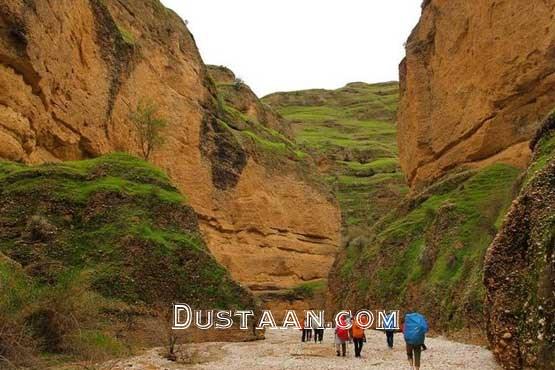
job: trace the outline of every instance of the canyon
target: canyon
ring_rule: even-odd
[[[324,306],[331,311],[366,307],[416,309],[426,315],[435,331],[456,340],[489,346],[504,369],[555,368],[554,254],[555,102],[555,1],[502,1],[424,0],[420,20],[406,42],[406,56],[399,66],[399,81],[370,84],[355,81],[335,90],[318,89],[276,93],[260,98],[227,67],[206,65],[184,20],[157,0],[0,0],[0,278],[0,305],[12,339],[28,325],[32,334],[19,341],[0,339],[0,356],[9,358],[25,351],[66,355],[74,350],[97,360],[129,355],[132,347],[160,343],[164,306],[186,298],[200,308],[311,309]],[[144,100],[154,101],[157,114],[167,123],[160,133],[163,140],[146,161],[138,159],[142,153],[132,117]],[[84,330],[65,319],[70,309],[90,304],[95,310]],[[215,339],[194,334],[190,341]],[[226,339],[256,339],[254,335]]]

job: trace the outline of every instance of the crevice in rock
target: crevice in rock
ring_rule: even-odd
[[[293,253],[302,255],[321,256],[326,256],[330,254],[326,253],[314,253],[310,251],[301,251],[301,250],[285,246],[278,245],[274,247],[279,250],[285,251],[289,253]]]
[[[210,113],[205,113],[201,128],[200,149],[202,155],[210,161],[212,173],[212,181],[215,187],[220,190],[228,190],[234,188],[238,183],[243,170],[247,164],[248,156],[232,133],[218,123],[218,119]]]
[[[134,67],[134,59],[138,53],[137,46],[126,43],[108,9],[102,0],[90,0],[91,8],[95,17],[95,21],[98,43],[102,56],[109,70],[110,87],[108,94],[106,117],[108,119],[111,117],[117,96],[124,81],[128,78]]]

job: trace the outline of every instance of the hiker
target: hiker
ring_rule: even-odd
[[[428,331],[428,324],[424,316],[417,312],[409,312],[404,316],[403,332],[406,345],[407,357],[412,370],[420,370],[421,351],[426,349],[424,343],[425,339],[425,335]]]
[[[348,329],[336,326],[335,331],[335,341],[337,357],[341,355],[344,357],[346,356],[346,343],[351,340],[350,338],[350,334]],[[344,316],[340,317],[340,322],[343,327],[347,326],[347,320]]]
[[[387,344],[390,349],[393,349],[394,341],[394,335],[397,326],[395,320],[394,312],[390,311],[388,315],[386,315],[384,322],[385,331]]]
[[[355,357],[360,358],[363,345],[366,341],[365,331],[363,327],[365,327],[368,323],[368,316],[360,316],[360,322],[354,321],[351,331],[354,344],[355,353]]]

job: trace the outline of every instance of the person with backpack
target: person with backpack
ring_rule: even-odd
[[[336,350],[337,356],[341,356],[346,357],[346,343],[351,340],[350,335],[350,331],[346,328],[347,324],[347,319],[343,316],[339,318],[341,326],[336,326],[335,331],[335,340]]]
[[[358,323],[356,319],[352,327],[351,331],[354,344],[355,353],[355,357],[360,358],[362,349],[364,342],[366,342],[366,338],[365,334],[364,327],[366,327],[368,323],[368,316],[360,316],[359,320],[362,322]]]
[[[429,329],[428,324],[424,316],[417,312],[408,312],[404,318],[403,331],[406,347],[407,356],[411,369],[418,370],[420,369],[421,355],[422,347],[424,344],[425,336]]]

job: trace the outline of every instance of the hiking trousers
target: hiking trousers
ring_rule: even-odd
[[[420,367],[421,351],[422,344],[415,345],[409,344],[407,342],[406,346],[407,356],[409,361],[413,363],[415,367]]]
[[[314,329],[314,342],[316,343],[317,341],[322,342],[324,333],[324,329]]]
[[[386,330],[386,334],[387,342],[388,347],[393,348],[394,340],[394,331],[388,330]]]
[[[360,357],[361,355],[362,348],[364,343],[364,339],[362,338],[353,338],[355,354],[355,357]]]
[[[306,329],[302,329],[302,342],[309,341],[311,340],[312,329],[308,329],[304,328]]]
[[[346,343],[344,342],[340,343],[336,343],[336,348],[337,354],[339,357],[341,351],[342,356],[346,356]]]

